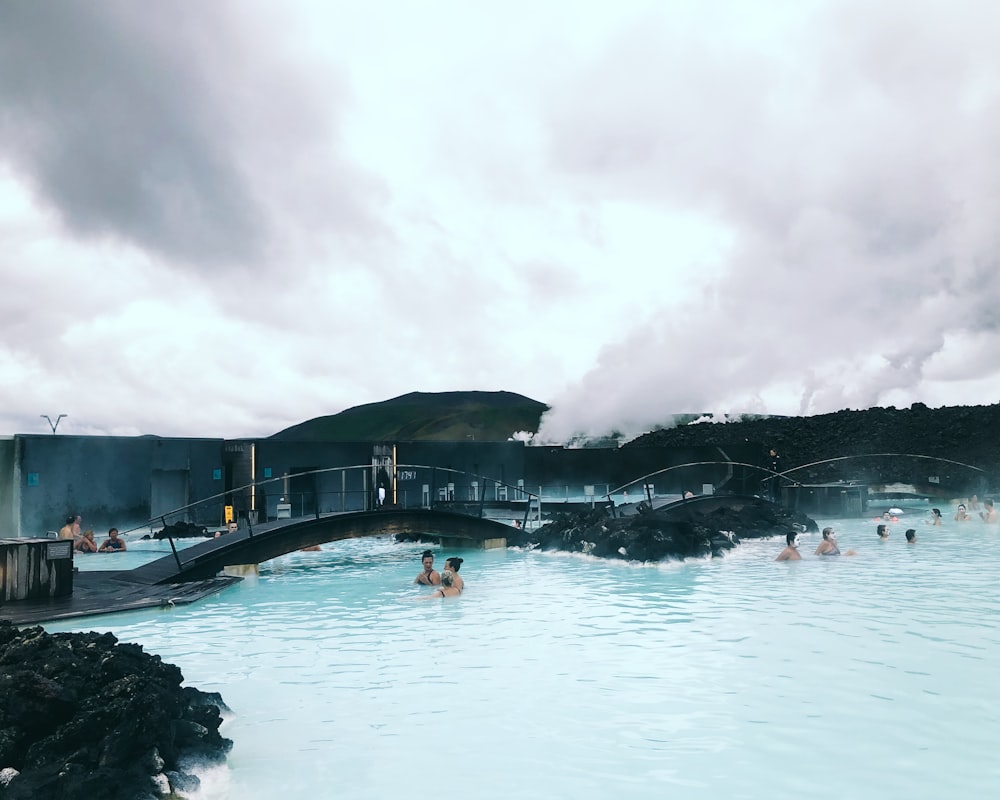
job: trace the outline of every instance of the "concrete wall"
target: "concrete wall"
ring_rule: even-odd
[[[59,530],[68,515],[82,514],[84,528],[93,528],[100,536],[112,525],[124,530],[147,523],[151,514],[151,480],[156,471],[181,472],[187,477],[187,492],[191,499],[207,498],[223,491],[222,439],[167,439],[156,437],[111,437],[18,435],[15,472],[20,472],[19,536],[45,536],[48,531]],[[218,524],[220,501],[199,508],[189,520],[203,524]]]
[[[14,537],[18,535],[16,520],[17,501],[15,493],[16,483],[14,476],[15,454],[15,445],[13,437],[1,437],[0,442],[0,538]]]
[[[558,447],[527,447],[521,442],[463,442],[333,443],[268,440],[174,439],[155,437],[96,437],[53,435],[20,435],[0,441],[0,535],[39,537],[60,528],[68,515],[81,513],[84,527],[103,535],[112,524],[124,531],[182,521],[213,527],[222,525],[225,506],[232,506],[237,518],[274,519],[280,505],[289,505],[292,516],[373,508],[377,473],[372,459],[395,457],[395,484],[390,486],[387,501],[407,509],[441,499],[461,501],[502,499],[500,486],[507,486],[506,499],[514,501],[519,481],[529,493],[541,490],[545,497],[582,496],[588,484],[598,496],[664,468],[692,462],[723,460],[723,453],[712,447],[675,448],[569,449]],[[658,493],[700,491],[704,483],[750,493],[760,490],[757,474],[741,477],[739,469],[710,465],[676,470],[650,479]],[[747,453],[726,452],[732,461],[752,457]],[[190,503],[197,503],[185,512],[169,513]],[[642,494],[641,482],[628,492]]]
[[[366,508],[370,479],[368,471],[361,469],[346,470],[336,469],[312,475],[295,476],[315,470],[370,465],[372,460],[372,443],[337,443],[258,440],[255,444],[256,481],[267,481],[257,489],[256,506],[260,518],[275,518],[279,501],[291,505],[294,516],[318,512],[361,510]],[[249,506],[245,499],[241,506]]]

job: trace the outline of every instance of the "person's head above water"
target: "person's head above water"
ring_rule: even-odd
[[[456,573],[459,572],[462,562],[463,564],[464,559],[457,557],[448,557],[445,562],[445,571],[450,570]]]
[[[916,541],[916,533],[915,529],[907,529],[905,532],[905,538],[908,543],[912,543]]]
[[[426,550],[422,553],[421,558],[422,564],[425,570],[429,572],[433,567],[434,555],[431,550]]]
[[[823,529],[822,534],[824,540],[836,539],[836,535],[835,530],[831,527],[827,527]]]
[[[889,534],[885,525],[880,523],[877,527],[877,534],[879,538],[888,538]]]
[[[441,573],[441,582],[443,586],[449,587],[454,584],[455,573],[452,570],[446,569]]]
[[[936,517],[940,517],[941,513],[940,509],[936,508],[932,508],[931,510],[932,514]]]
[[[786,545],[789,546],[796,547],[798,543],[797,540],[798,534],[794,531],[786,533]]]

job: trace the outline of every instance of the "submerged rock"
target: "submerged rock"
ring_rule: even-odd
[[[171,538],[175,539],[182,538],[194,538],[199,537],[206,538],[210,536],[207,526],[181,521],[166,526],[162,529],[154,533],[152,538],[158,540]]]
[[[189,758],[216,763],[224,760],[233,743],[219,734],[222,710],[228,710],[219,695],[184,686],[180,670],[134,644],[121,644],[111,633],[77,633],[49,634],[39,627],[20,630],[8,622],[0,620],[0,775],[0,800],[55,798],[62,800],[128,800],[162,797],[197,780],[183,772],[179,762]]]
[[[543,526],[532,531],[514,530],[508,538],[508,545],[586,553],[599,557],[644,561],[656,561],[718,555],[738,545],[740,539],[781,536],[792,530],[815,531],[819,528],[814,520],[763,499],[759,499],[738,507],[722,507],[703,513],[687,508],[687,519],[677,519],[675,513],[653,511],[615,519],[612,509],[600,508],[559,514]]]

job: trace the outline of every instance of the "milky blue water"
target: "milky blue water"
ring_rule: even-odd
[[[877,541],[874,520],[836,520],[842,551],[853,546],[859,555],[822,560],[812,555],[820,535],[803,535],[803,562],[774,563],[783,541],[749,541],[725,558],[645,567],[575,556],[517,551],[462,551],[466,593],[459,599],[418,601],[426,591],[413,586],[422,547],[378,538],[327,544],[320,553],[294,553],[261,566],[261,575],[191,606],[88,618],[46,629],[110,631],[180,666],[188,684],[221,694],[232,709],[223,732],[236,742],[226,767],[205,773],[198,800],[427,797],[446,790],[468,798],[925,798],[994,796],[1000,780],[1000,708],[994,697],[1000,653],[999,528],[977,522],[923,525],[926,509],[913,508],[893,527],[889,542]],[[159,543],[130,543],[129,553],[78,557],[82,569],[136,565],[166,548]],[[918,528],[917,545],[903,542],[905,527]]]

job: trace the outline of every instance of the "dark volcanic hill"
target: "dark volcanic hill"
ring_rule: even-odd
[[[933,457],[944,461],[916,458],[887,458],[851,459],[797,472],[793,476],[801,482],[845,479],[926,482],[928,476],[940,477],[942,482],[980,484],[983,490],[1000,486],[1000,405],[943,407],[935,410],[917,402],[908,409],[876,408],[860,411],[844,411],[808,417],[770,417],[715,424],[703,423],[655,431],[630,442],[625,447],[760,444],[761,462],[769,447],[774,447],[782,458],[782,470],[826,459],[874,454],[904,454]],[[985,471],[980,473],[948,461],[971,465]]]
[[[466,391],[460,392],[426,393],[414,392],[382,402],[356,406],[334,415],[319,417],[288,428],[273,435],[274,439],[305,441],[417,441],[421,440],[462,441],[473,439],[480,441],[505,441],[518,431],[537,431],[541,416],[548,408],[545,404],[512,392]]]

